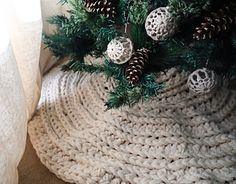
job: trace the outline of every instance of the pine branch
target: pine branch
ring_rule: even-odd
[[[48,19],[48,21],[49,23],[57,26],[57,30],[56,33],[62,34],[68,37],[74,36],[78,37],[85,36],[90,37],[94,37],[94,36],[91,31],[90,26],[87,21],[82,20],[80,17],[77,17],[73,15],[72,14],[69,18],[63,15],[56,15],[58,16],[53,16]]]
[[[199,16],[208,10],[214,10],[220,5],[225,4],[226,0],[144,0],[119,0],[118,13],[117,19],[110,19],[100,15],[95,12],[91,13],[87,12],[83,4],[84,0],[59,0],[60,4],[68,3],[71,9],[69,10],[70,16],[68,17],[61,15],[51,17],[48,21],[57,27],[57,31],[51,35],[44,35],[44,43],[58,58],[69,57],[71,61],[62,68],[64,71],[71,70],[75,72],[102,73],[108,77],[112,77],[116,80],[117,85],[111,93],[109,98],[106,104],[108,109],[115,108],[126,105],[132,106],[137,102],[149,99],[157,95],[162,86],[156,83],[155,78],[151,73],[167,69],[173,67],[179,67],[183,69],[190,70],[204,66],[214,70],[220,74],[236,76],[236,35],[234,34],[223,37],[219,37],[212,41],[208,40],[197,42],[192,42],[192,29]],[[102,65],[86,65],[83,60],[85,55],[92,54],[98,57],[103,56],[109,42],[114,38],[118,36],[124,35],[123,31],[124,25],[128,21],[126,17],[130,18],[130,32],[128,34],[132,41],[135,49],[144,48],[151,51],[148,67],[140,78],[140,82],[133,86],[127,81],[125,72],[127,64],[117,65],[106,59]],[[148,13],[152,10],[162,6],[170,6],[172,12],[172,16],[177,16],[182,18],[180,29],[172,38],[163,42],[155,42],[147,35],[143,25]],[[234,32],[236,29],[232,27]]]
[[[137,25],[139,24],[133,24],[132,23],[130,32],[132,41],[136,49],[146,47],[147,34],[146,33],[143,26]]]
[[[150,0],[150,4],[153,6],[150,6],[150,10],[153,10],[153,8],[158,7],[163,7],[167,6],[169,2],[167,1],[169,0]]]
[[[126,0],[119,0],[118,8],[119,10],[117,19],[117,23],[121,25],[124,25],[127,21],[126,16],[127,18],[129,6],[131,2],[132,1]]]
[[[74,16],[81,19],[82,21],[86,21],[87,20],[89,15],[87,13],[85,9],[83,4],[83,0],[67,0],[71,8],[70,13]]]
[[[159,69],[158,71],[169,68],[176,67],[180,67],[186,69],[193,69],[205,66],[207,61],[213,61],[212,57],[214,57],[214,52],[217,47],[217,42],[213,41],[208,41],[194,42],[190,44],[189,43],[185,43],[180,40],[171,39],[159,45],[159,49],[156,54],[151,55],[150,58],[150,69],[154,68]]]
[[[72,60],[67,64],[63,65],[62,68],[63,71],[67,71],[71,70],[75,72],[83,72],[92,73],[90,74],[95,73],[103,73],[104,71],[104,67],[100,65],[88,65],[84,63],[81,61],[76,60]]]
[[[128,81],[124,78],[123,78],[119,80],[118,81],[117,87],[110,93],[110,96],[106,104],[108,110],[109,109],[116,108],[127,105],[132,106],[138,102],[143,100],[147,100],[151,98],[150,97],[158,95],[158,90],[162,89],[162,85],[157,84],[155,80],[155,76],[151,74],[145,74],[141,82],[137,85],[131,86]]]
[[[104,27],[100,29],[97,35],[97,36],[95,44],[96,48],[95,55],[98,56],[103,54],[103,52],[105,52],[107,48],[108,43],[113,39],[121,34],[119,33],[118,32],[114,27],[115,26],[107,26],[109,27]]]
[[[148,14],[148,4],[149,6],[148,0],[134,0],[132,5],[130,6],[129,13],[130,22],[134,24],[138,24],[140,26],[144,23]]]
[[[76,60],[72,60],[70,61],[62,67],[62,70],[65,71],[71,70],[75,72],[80,72],[95,73],[103,73],[108,77],[112,77],[118,80],[124,76],[124,67],[122,66],[118,67],[113,63],[108,60],[106,60],[105,59],[104,64],[99,65],[94,64],[92,65],[83,63],[82,61]]]
[[[140,90],[133,90],[125,80],[123,81],[119,81],[117,85],[113,91],[111,93],[110,91],[110,96],[108,99],[108,100],[105,105],[107,106],[107,110],[114,108],[117,108],[125,105],[129,105],[133,104],[131,102],[135,103],[136,102],[137,102],[140,96]],[[138,96],[137,100],[135,102],[134,98],[131,97],[137,97]],[[133,100],[130,100],[130,96],[132,99]]]
[[[143,95],[145,100],[150,99],[150,97],[158,95],[159,89],[160,91],[163,87],[163,86],[157,83],[155,79],[156,77],[155,78],[154,74],[145,74],[141,82],[142,87]]]
[[[155,82],[155,76],[151,74],[145,74],[142,80],[139,85],[131,86],[129,83],[126,79],[124,74],[125,68],[124,66],[117,67],[115,64],[107,60],[105,60],[103,65],[88,65],[76,60],[71,60],[68,64],[64,65],[62,69],[64,71],[73,70],[71,71],[77,72],[98,73],[102,73],[106,75],[108,77],[112,77],[117,81],[117,85],[114,90],[110,92],[110,96],[106,104],[107,108],[107,109],[116,108],[126,105],[132,106],[133,105],[142,99],[142,95],[143,96],[143,100],[146,100],[153,96],[157,95],[159,90],[163,87]]]
[[[63,57],[69,56],[72,52],[73,54],[73,44],[71,40],[70,40],[66,37],[64,35],[58,34],[49,35],[43,34],[43,40],[46,47],[47,48],[52,51],[54,55],[60,59],[65,58]]]
[[[90,28],[87,23],[87,22],[82,21],[81,19],[72,15],[68,18],[64,16],[55,16],[51,17],[48,19],[49,23],[53,24],[57,26],[57,30],[54,34],[50,35],[44,35],[44,42],[46,45],[55,55],[56,56],[61,58],[67,56],[71,56],[71,57],[76,59],[83,60],[84,55],[85,56],[95,49],[94,41],[95,37],[91,32]]]
[[[210,6],[210,0],[188,0],[190,1],[182,0],[169,0],[169,5],[171,8],[172,12],[174,16],[180,16],[186,19],[188,17],[196,17],[200,16],[202,12],[207,10]]]
[[[58,0],[60,1],[57,3],[61,3],[63,5],[68,3],[68,0]]]
[[[57,16],[52,16],[48,18],[47,22],[50,24],[57,26],[59,28],[64,26],[65,25],[69,23],[69,20],[66,16],[62,15],[55,15]]]

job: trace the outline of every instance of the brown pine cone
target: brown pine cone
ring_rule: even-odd
[[[142,48],[143,49],[139,49],[135,52],[134,53],[129,61],[127,69],[126,68],[127,79],[130,83],[130,84],[134,85],[135,83],[139,82],[144,70],[146,63],[147,65],[148,60],[148,56],[149,50]]]
[[[200,27],[196,27],[195,29],[195,33],[193,35],[193,39],[199,40],[210,39],[216,36],[220,33],[227,30],[231,29],[231,28],[236,22],[236,15],[234,10],[232,10],[228,7],[225,7],[221,9],[214,13],[213,11],[210,15],[210,16],[204,18],[204,22],[202,22]]]
[[[90,12],[97,13],[102,15],[106,17],[115,18],[115,17],[117,14],[117,7],[116,9],[115,1],[109,0],[84,0],[84,5],[87,11]]]

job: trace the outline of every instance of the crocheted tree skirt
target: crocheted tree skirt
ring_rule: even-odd
[[[46,166],[60,178],[68,182],[83,184],[126,184],[130,183],[145,184],[173,183],[177,184],[236,183],[236,93],[226,89],[221,89],[210,94],[198,95],[189,92],[186,85],[187,74],[173,69],[161,74],[157,77],[159,82],[166,86],[159,95],[151,100],[140,103],[131,108],[125,107],[121,109],[105,111],[104,103],[108,96],[108,91],[114,86],[114,82],[101,75],[96,74],[92,75],[69,72],[61,72],[58,67],[44,77],[42,95],[35,118],[29,123],[29,134],[33,145],[42,162]]]

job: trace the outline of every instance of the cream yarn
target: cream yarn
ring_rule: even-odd
[[[159,96],[149,101],[138,104],[134,107],[105,111],[104,102],[108,95],[108,91],[113,87],[114,83],[101,75],[93,75],[68,72],[62,72],[57,67],[44,78],[41,98],[36,115],[27,128],[33,145],[41,161],[45,165],[60,178],[68,182],[80,184],[167,184],[213,184],[236,183],[236,93],[225,89],[209,94],[198,96],[188,91],[186,84],[188,74],[172,69],[159,75],[157,80],[165,85],[165,89],[161,92]]]

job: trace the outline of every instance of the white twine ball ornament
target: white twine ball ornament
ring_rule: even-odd
[[[171,15],[170,9],[167,5],[167,7],[160,7],[154,10],[147,16],[145,24],[145,27],[147,35],[151,37],[153,40],[157,41],[161,41],[166,39],[169,37],[170,37],[176,32],[177,28],[177,18]]]
[[[123,64],[130,60],[131,57],[133,52],[133,45],[132,41],[128,38],[124,37],[118,37],[112,40],[111,40],[107,47],[107,54],[108,56],[114,63],[119,64]]]
[[[187,84],[190,90],[196,93],[201,94],[207,93],[211,91],[216,88],[216,87],[218,83],[218,78],[215,72],[211,70],[205,69],[207,68],[201,68],[203,69],[199,69],[190,74]]]

